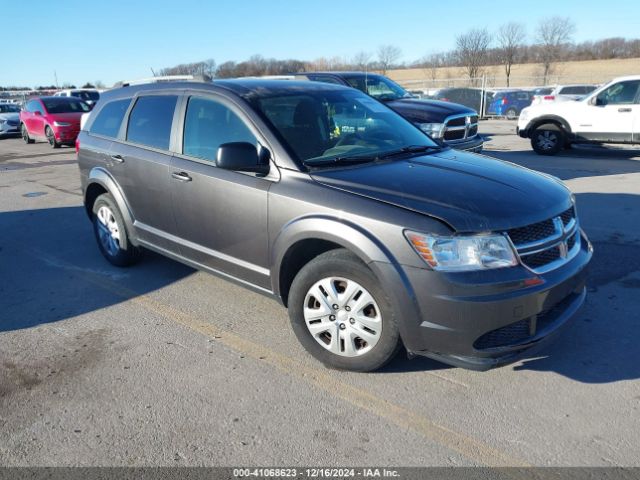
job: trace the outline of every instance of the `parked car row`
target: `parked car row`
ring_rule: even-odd
[[[472,108],[482,114],[479,116],[498,116],[513,119],[517,118],[522,110],[532,104],[547,102],[574,100],[580,98],[596,89],[597,85],[561,85],[553,87],[540,87],[532,89],[504,89],[496,90],[488,89],[484,90],[484,100],[482,99],[483,90],[479,88],[458,87],[454,88],[443,88],[432,91],[426,98],[457,103]]]

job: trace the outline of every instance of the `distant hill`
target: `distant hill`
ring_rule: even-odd
[[[563,62],[556,64],[555,70],[547,84],[585,83],[597,84],[606,82],[612,78],[625,75],[640,74],[640,58],[597,60]],[[408,88],[421,88],[455,86],[468,86],[469,82],[464,69],[460,67],[445,67],[435,69],[436,79],[432,81],[432,69],[415,68],[390,70],[386,74],[394,80]],[[513,64],[512,69],[510,86],[517,87],[542,85],[541,66],[537,64]],[[506,87],[506,79],[503,66],[489,66],[484,69],[487,77],[487,87]]]

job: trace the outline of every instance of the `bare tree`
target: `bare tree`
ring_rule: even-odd
[[[555,63],[562,58],[563,50],[570,41],[575,30],[575,26],[571,20],[567,17],[556,17],[547,18],[540,21],[536,31],[536,40],[539,45],[539,59],[543,69],[544,84],[546,84],[549,76],[552,73]]]
[[[420,63],[425,74],[427,76],[433,81],[435,81],[438,75],[438,69],[444,65],[444,60],[442,54],[431,54],[424,57]]]
[[[353,58],[351,63],[359,70],[367,70],[372,58],[372,53],[364,51],[359,51]]]
[[[491,41],[491,36],[487,30],[483,29],[473,29],[466,33],[456,37],[456,56],[459,62],[466,70],[468,75],[472,82],[475,82],[487,62],[488,51]]]
[[[388,70],[395,65],[402,55],[401,49],[396,46],[392,45],[381,45],[378,50],[378,61],[379,67],[383,75],[386,75],[387,71]]]
[[[498,51],[498,55],[500,62],[504,67],[506,76],[506,86],[510,87],[510,78],[512,65],[518,62],[521,54],[521,50],[526,36],[525,28],[521,23],[511,22],[501,26],[497,35]]]

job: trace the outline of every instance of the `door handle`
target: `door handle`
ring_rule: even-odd
[[[620,108],[619,107],[618,112],[630,112],[633,110],[630,108]]]
[[[192,180],[192,179],[187,173],[183,172],[173,172],[172,175],[173,178],[182,181],[187,182]]]
[[[112,154],[110,158],[114,161],[118,163],[124,163],[124,159],[121,155],[117,154],[113,155]]]

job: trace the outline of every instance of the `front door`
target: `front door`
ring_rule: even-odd
[[[207,267],[270,290],[267,219],[267,203],[268,191],[273,180],[254,175],[216,168],[215,161],[218,148],[222,143],[237,142],[249,142],[259,148],[257,138],[241,117],[241,112],[220,98],[192,96],[188,99],[184,121],[181,153],[174,156],[171,166],[171,189],[178,235],[181,239],[181,249],[183,256]]]
[[[603,142],[632,142],[634,119],[639,115],[639,106],[636,101],[640,84],[640,80],[632,80],[619,82],[611,85],[602,91],[591,101],[582,102],[584,111],[576,120],[577,127],[575,132],[578,137],[587,140]]]

